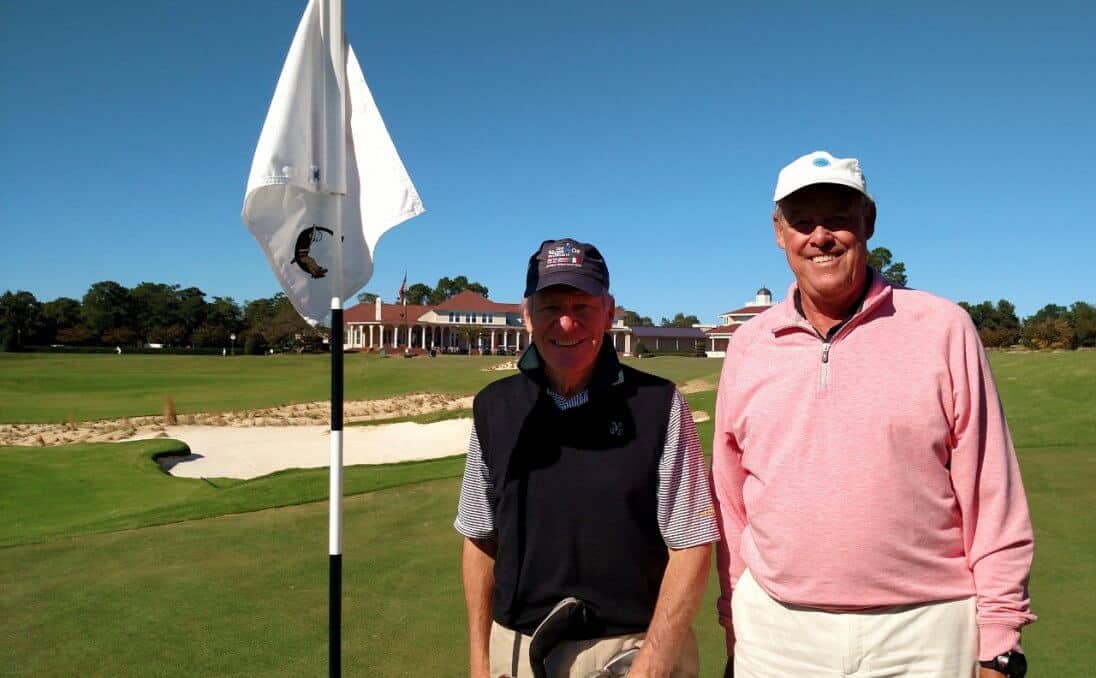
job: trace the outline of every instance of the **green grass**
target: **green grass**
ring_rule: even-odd
[[[307,505],[50,542],[1,551],[0,676],[319,676],[327,673],[327,545],[326,504]],[[459,676],[462,613],[457,570],[459,540],[450,527],[459,480],[447,480],[358,496],[345,500],[344,676]]]
[[[0,550],[0,675],[175,676],[322,676],[326,665],[326,506],[323,502],[162,526],[63,539]],[[451,528],[460,481],[454,478],[388,489],[345,499],[344,676],[461,676],[465,647],[458,561],[459,540]],[[1092,594],[1096,579],[1091,557],[1095,548],[1091,523],[1079,523],[1096,501],[1095,444],[1085,447],[1024,450],[1021,456],[1040,545],[1031,590],[1040,621],[1025,632],[1025,647],[1039,676],[1083,676],[1088,649],[1096,643]],[[712,610],[718,587],[713,574],[695,627],[701,644],[703,676],[716,676],[722,661],[722,637]],[[1067,463],[1073,467],[1068,475],[1058,470]]]
[[[246,481],[225,478],[205,479],[174,478],[162,472],[152,458],[159,453],[187,454],[186,445],[170,439],[121,443],[82,444],[46,448],[0,447],[0,516],[0,546],[142,527],[324,500],[329,495],[327,468],[289,470]],[[456,457],[378,466],[349,466],[344,472],[344,493],[351,495],[430,480],[461,476],[464,458]]]
[[[316,676],[326,672],[327,516],[325,469],[288,471],[249,481],[204,481],[167,477],[151,462],[153,453],[179,449],[176,443],[162,440],[110,445],[0,449],[0,563],[0,676]],[[345,526],[344,666],[346,676],[465,676],[463,608],[459,584],[459,537],[451,530],[462,464],[461,458],[389,466],[348,468]],[[1036,530],[1037,554],[1030,588],[1039,622],[1025,630],[1024,643],[1036,676],[1086,676],[1088,649],[1096,645],[1096,520],[1096,352],[1052,354],[994,354],[991,358],[1018,451]],[[722,632],[714,622],[715,578],[713,574],[696,627],[701,646],[704,676],[718,676],[723,662]],[[716,380],[718,361],[664,358],[640,361],[639,366],[675,378]],[[443,366],[456,380],[499,377],[467,360]],[[690,394],[692,410],[713,413],[714,392]],[[395,370],[418,362],[368,359],[363,369]],[[15,382],[0,360],[0,393]],[[697,426],[705,448],[711,443],[712,422]],[[414,374],[407,370],[404,390],[424,391]]]
[[[1050,353],[991,353],[990,360],[1015,443],[1024,447],[1070,445],[1096,442],[1096,351]]]
[[[178,413],[233,411],[329,399],[330,390],[329,355],[240,356],[235,358],[204,356],[67,354],[22,354],[0,353],[0,423],[33,423],[81,421],[161,414],[166,396],[171,395]],[[381,358],[374,355],[349,354],[344,365],[346,399],[373,399],[414,392],[428,392],[470,395],[507,373],[483,369],[512,359],[499,357],[457,356],[411,359]],[[636,366],[682,383],[695,378],[717,379],[721,361],[696,358],[665,357],[635,361]]]

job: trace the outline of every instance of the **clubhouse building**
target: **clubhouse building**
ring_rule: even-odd
[[[466,290],[435,306],[387,304],[378,299],[373,303],[359,304],[344,311],[345,350],[400,352],[420,352],[435,348],[442,352],[502,353],[515,354],[530,345],[530,336],[523,323],[520,304],[495,302],[475,292]],[[710,357],[720,357],[725,354],[727,341],[737,326],[772,305],[771,293],[763,287],[753,301],[738,309],[721,314],[719,326],[702,325],[680,328],[629,326],[624,325],[624,308],[618,307],[609,333],[616,351],[628,357],[639,351],[687,353],[703,352]]]

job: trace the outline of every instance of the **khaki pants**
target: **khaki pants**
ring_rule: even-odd
[[[551,654],[548,661],[548,670],[551,677],[585,678],[598,671],[620,651],[642,646],[645,634],[631,634],[606,638],[578,641],[563,641]],[[515,678],[532,678],[532,671],[528,656],[530,637],[516,632],[493,622],[490,639],[490,669],[492,678],[509,675]],[[672,678],[696,678],[699,674],[699,654],[695,636],[690,628],[672,674]],[[512,669],[516,660],[517,672]]]
[[[739,579],[732,596],[732,616],[736,639],[734,665],[736,678],[771,678],[775,676],[797,676],[877,678],[909,677],[930,678],[974,678],[977,667],[976,655],[978,641],[973,597],[952,601],[900,606],[881,610],[837,613],[783,604],[770,597],[746,570]]]

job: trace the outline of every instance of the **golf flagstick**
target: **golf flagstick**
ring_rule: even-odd
[[[331,302],[331,411],[329,497],[329,657],[330,677],[336,678],[341,674],[341,641],[342,537],[343,453],[342,441],[343,421],[343,314],[340,298],[334,297]]]
[[[376,244],[385,231],[425,211],[380,116],[357,59],[345,38],[342,0],[309,0],[290,46],[258,142],[247,183],[242,219],[262,249],[282,289],[298,313],[313,327],[331,317],[332,391],[329,544],[330,578],[330,676],[341,675],[341,598],[343,354],[343,303],[365,285],[373,274]]]

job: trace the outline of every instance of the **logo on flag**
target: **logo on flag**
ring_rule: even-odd
[[[316,259],[320,259],[331,266],[333,259],[331,250],[333,246],[332,238],[334,234],[333,230],[315,225],[303,230],[297,237],[294,257],[291,262],[296,264],[313,278],[323,278],[329,269],[320,265]],[[328,247],[322,247],[326,243]]]

